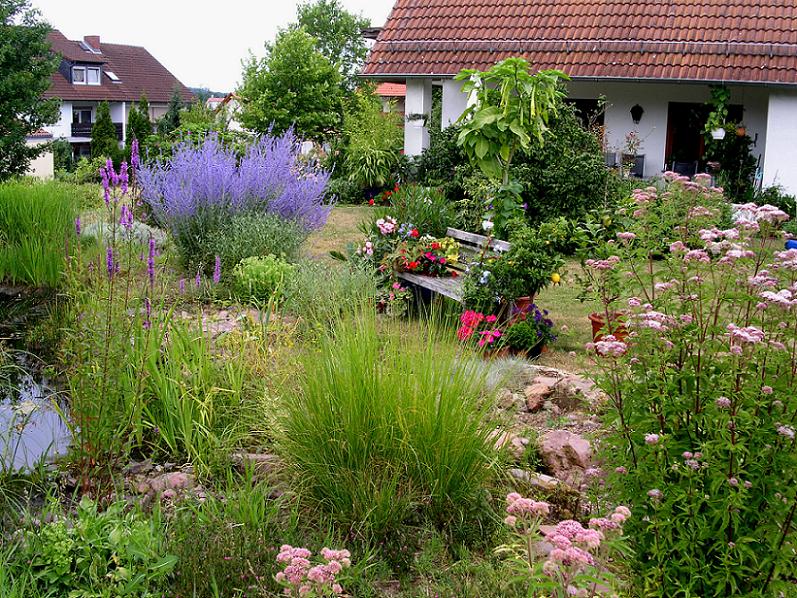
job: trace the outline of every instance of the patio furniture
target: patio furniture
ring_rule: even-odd
[[[434,294],[442,295],[462,304],[462,291],[463,279],[461,275],[453,277],[438,277],[415,274],[408,272],[400,272],[396,277],[419,288],[424,289]],[[453,268],[459,273],[464,274],[468,261],[479,255],[483,251],[489,239],[485,236],[452,228],[448,228],[445,236],[458,240],[460,247],[460,262]],[[494,253],[506,253],[511,247],[510,243],[503,240],[491,239],[487,251]]]

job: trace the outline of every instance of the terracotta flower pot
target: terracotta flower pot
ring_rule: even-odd
[[[744,137],[746,134],[746,127],[742,126],[738,126],[736,130],[736,135],[740,137]]]
[[[611,314],[608,327],[606,321],[605,314],[595,312],[589,315],[589,319],[592,325],[592,330],[593,342],[601,341],[607,331],[617,339],[622,341],[626,338],[628,331],[623,319],[623,314],[617,313]]]
[[[528,310],[528,308],[533,304],[534,296],[523,296],[515,299],[514,304],[514,310],[517,312],[522,313]]]

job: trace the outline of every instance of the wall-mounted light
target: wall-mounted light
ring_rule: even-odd
[[[638,104],[635,104],[630,110],[630,111],[634,124],[639,124],[644,113],[644,109]]]

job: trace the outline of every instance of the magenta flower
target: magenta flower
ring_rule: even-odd
[[[81,220],[80,216],[77,216],[75,220],[75,231],[77,236],[80,236],[82,228],[81,224]]]
[[[199,271],[197,271],[195,278],[195,284],[196,288],[200,288],[201,284],[201,272]]]
[[[151,285],[154,285],[155,279],[155,263],[156,247],[154,238],[150,235],[149,242],[149,251],[147,261],[147,269],[148,275]]]
[[[138,168],[140,163],[139,156],[139,144],[137,139],[133,139],[131,146],[131,166],[135,172]]]

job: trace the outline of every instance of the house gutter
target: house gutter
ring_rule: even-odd
[[[588,82],[615,82],[655,84],[660,83],[673,83],[677,84],[746,86],[780,88],[797,88],[797,82],[770,82],[746,80],[704,80],[677,78],[649,78],[617,77],[583,76],[571,76],[571,81]],[[359,74],[358,78],[400,83],[410,79],[452,79],[459,73],[420,74],[416,73],[401,74],[385,73],[383,74]]]

